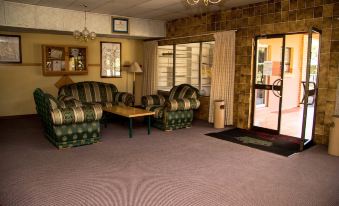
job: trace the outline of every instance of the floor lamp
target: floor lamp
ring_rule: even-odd
[[[137,62],[133,62],[130,66],[128,70],[128,72],[134,73],[133,74],[133,95],[135,95],[135,73],[141,73],[143,72],[140,66]]]

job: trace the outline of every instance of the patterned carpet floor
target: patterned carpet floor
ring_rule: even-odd
[[[208,124],[200,121],[194,123],[192,128],[166,132],[152,128],[152,134],[148,136],[146,127],[137,123],[133,138],[128,138],[127,125],[119,123],[111,124],[102,130],[102,141],[96,144],[69,149],[58,150],[47,141],[43,136],[40,122],[34,118],[12,120],[0,120],[0,205],[4,206],[11,205],[35,206],[42,205],[81,205],[154,206],[171,205],[179,206],[260,205],[278,206],[283,205],[339,205],[339,157],[334,157],[327,155],[327,148],[323,146],[315,146],[303,152],[287,157],[265,152],[230,142],[206,136],[204,134],[218,131]]]

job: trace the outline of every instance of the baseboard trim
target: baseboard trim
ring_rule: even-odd
[[[19,119],[25,119],[32,118],[36,118],[39,116],[36,114],[28,114],[24,115],[20,115],[6,116],[0,116],[0,120],[4,120]]]

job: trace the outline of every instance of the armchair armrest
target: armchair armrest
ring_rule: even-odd
[[[184,98],[180,99],[174,99],[167,101],[166,100],[165,106],[168,112],[169,111],[188,110],[194,109],[198,109],[200,105],[200,101],[198,99],[192,98]]]
[[[96,120],[100,120],[102,116],[102,110],[101,106],[95,105],[86,105],[88,106],[76,107],[62,108],[51,110],[51,115],[53,123],[53,124],[57,125],[70,124],[74,123],[91,122]]]
[[[151,106],[154,105],[164,105],[165,101],[166,100],[164,96],[160,95],[145,95],[147,96],[142,96],[141,103],[142,101],[142,106],[145,107]]]
[[[134,96],[132,94],[125,92],[117,92],[113,93],[113,101],[116,105],[117,104],[121,103],[128,106],[132,106],[134,103]]]

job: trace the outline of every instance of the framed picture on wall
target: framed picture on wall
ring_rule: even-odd
[[[101,73],[101,77],[106,78],[113,77],[117,77],[117,78],[121,77],[121,43],[117,42],[100,42],[100,47],[101,51],[100,56]]]
[[[6,35],[0,34],[0,63],[22,63],[21,44],[21,36],[17,35]]]
[[[113,32],[124,33],[129,33],[129,22],[127,18],[120,18],[112,17],[112,32],[115,33]]]

